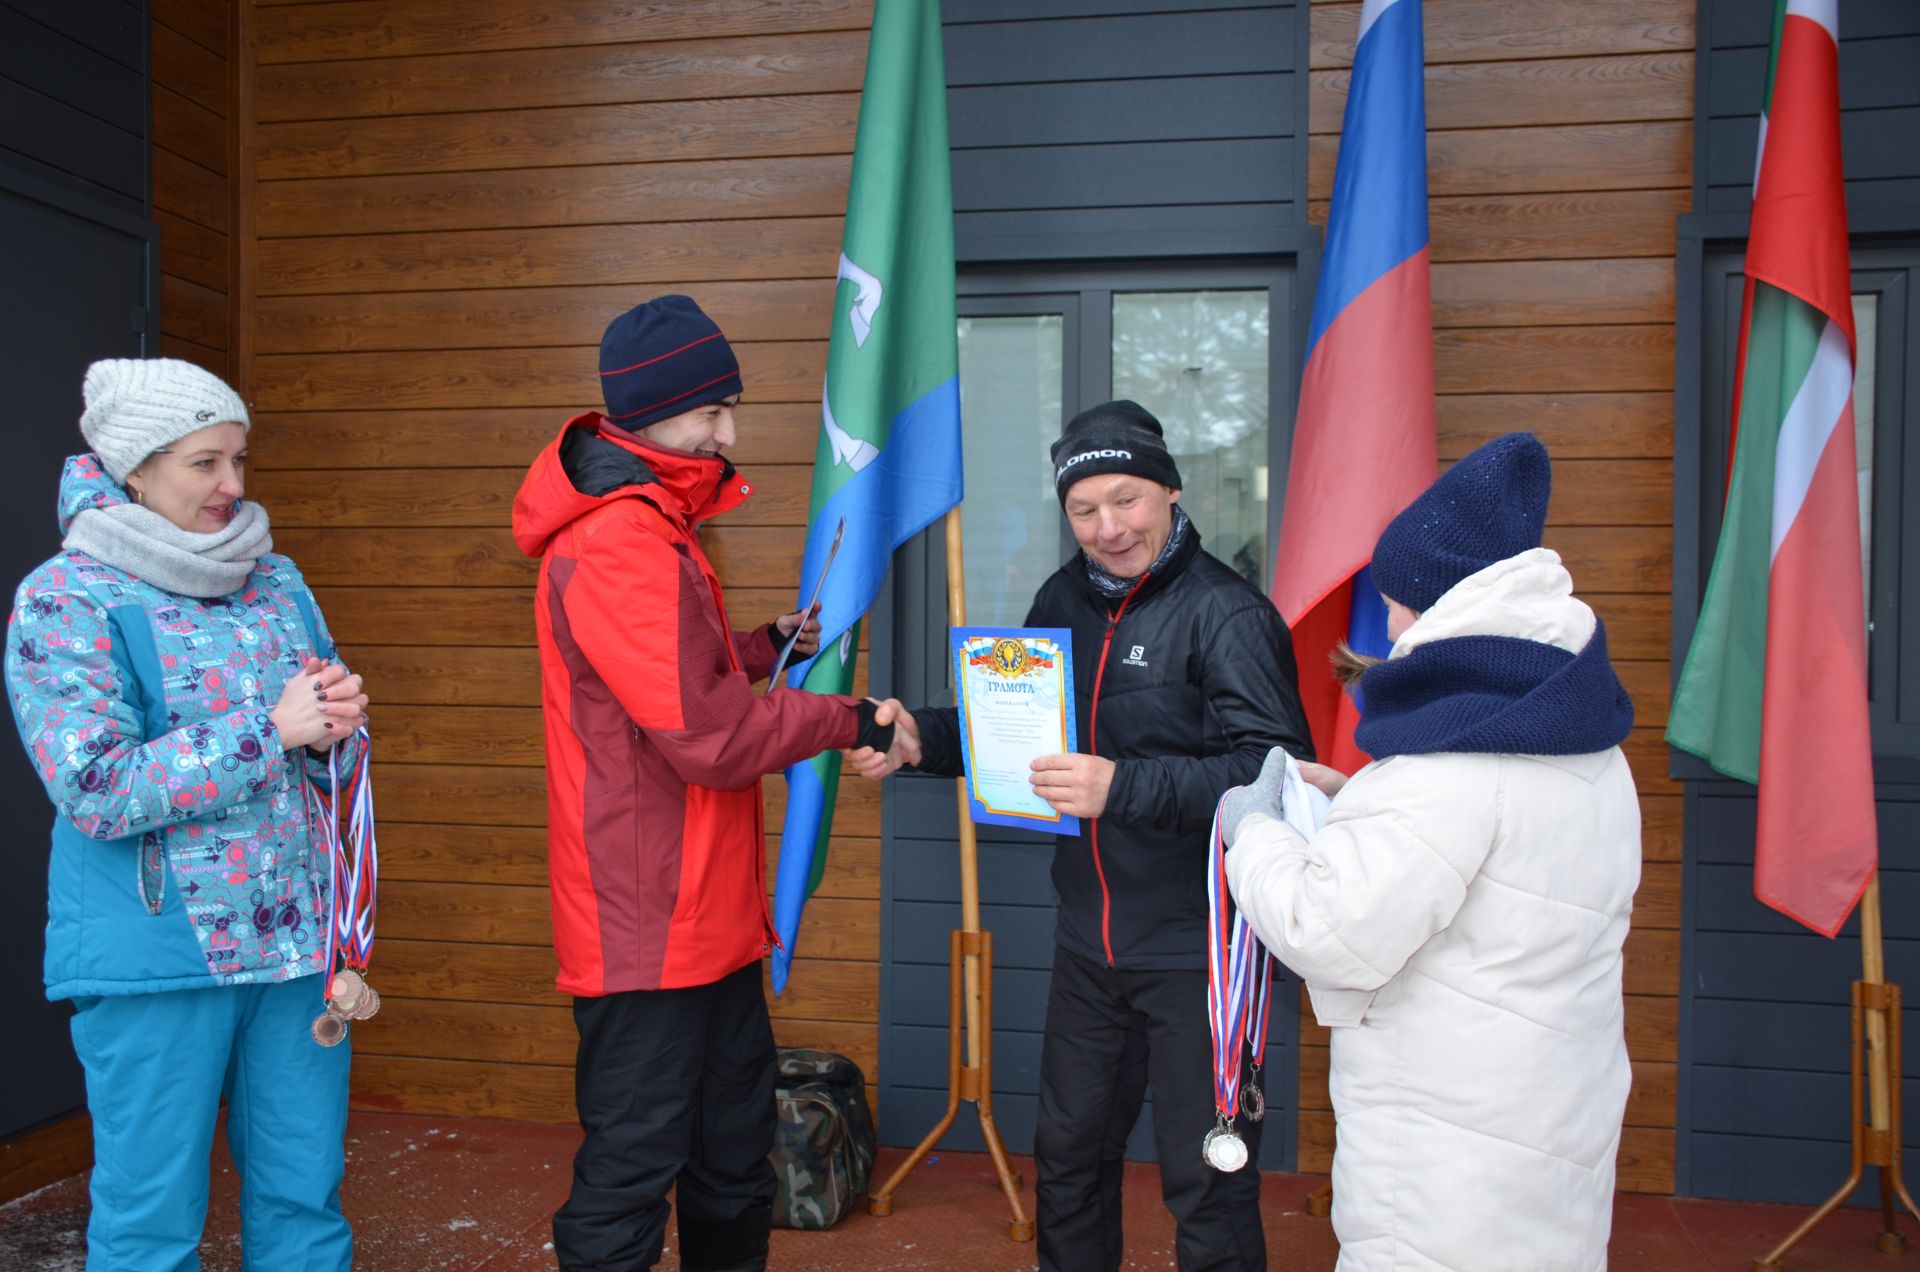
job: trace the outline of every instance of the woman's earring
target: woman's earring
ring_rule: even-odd
[[[144,507],[144,496],[138,487],[129,487],[134,499],[135,503]]]

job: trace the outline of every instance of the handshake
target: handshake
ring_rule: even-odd
[[[1115,770],[1114,761],[1103,756],[1074,753],[1042,755],[1031,761],[1029,779],[1035,793],[1059,813],[1081,818],[1098,818],[1104,813]],[[894,726],[893,742],[884,752],[871,747],[841,750],[845,764],[863,777],[879,781],[906,766],[920,766],[925,759],[919,723],[897,698],[878,702],[874,724]],[[946,775],[957,776],[960,764],[956,757]]]
[[[873,723],[878,726],[892,725],[894,729],[892,744],[883,752],[870,747],[841,750],[843,761],[861,776],[873,780],[883,779],[904,766],[917,765],[922,758],[920,732],[912,714],[897,698],[883,701],[868,699],[878,704]]]

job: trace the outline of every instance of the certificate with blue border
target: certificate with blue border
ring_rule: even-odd
[[[1030,762],[1039,756],[1075,752],[1077,743],[1070,632],[1062,628],[967,627],[949,628],[962,748],[973,822],[1063,834],[1079,834],[1079,818],[1057,812],[1032,790]]]

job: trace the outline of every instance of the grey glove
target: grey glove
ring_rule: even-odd
[[[1278,819],[1282,817],[1282,794],[1287,756],[1282,747],[1271,749],[1256,779],[1249,785],[1230,788],[1218,813],[1224,842],[1231,847],[1239,825],[1245,817],[1256,812]]]

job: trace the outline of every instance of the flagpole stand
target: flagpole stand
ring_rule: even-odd
[[[1920,1210],[1906,1188],[1901,1168],[1901,1110],[1902,1030],[1900,986],[1885,981],[1879,886],[1877,872],[1861,901],[1863,977],[1851,985],[1850,1112],[1851,1170],[1836,1191],[1773,1250],[1753,1260],[1753,1272],[1782,1272],[1784,1257],[1845,1202],[1860,1182],[1868,1165],[1879,1168],[1882,1230],[1876,1235],[1876,1248],[1886,1254],[1901,1254],[1907,1243],[1896,1227],[1900,1203],[1919,1221]]]
[[[868,1196],[868,1213],[882,1217],[892,1214],[894,1194],[953,1124],[963,1099],[976,1103],[981,1129],[1013,1217],[1008,1226],[1010,1240],[1025,1242],[1034,1239],[1034,1222],[1026,1216],[1020,1192],[1022,1180],[1013,1169],[992,1117],[991,1046],[982,1047],[978,1064],[964,1063],[962,1054],[964,991],[964,967],[974,960],[981,974],[980,1006],[984,1014],[991,1011],[991,932],[950,932],[949,1100],[944,1115],[880,1189]]]
[[[1013,1216],[1008,1226],[1009,1239],[1021,1242],[1034,1240],[1034,1224],[1023,1208],[1020,1176],[1014,1171],[992,1116],[991,1047],[991,933],[980,929],[977,841],[964,777],[956,780],[962,912],[962,928],[950,932],[949,1092],[946,1113],[882,1187],[869,1195],[867,1206],[871,1215],[883,1217],[892,1214],[894,1193],[951,1127],[963,1099],[975,1103],[983,1136]],[[966,624],[961,514],[957,506],[946,514],[946,541],[950,619],[957,627]]]

